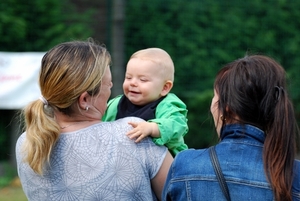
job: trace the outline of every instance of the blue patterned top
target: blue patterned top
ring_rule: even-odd
[[[49,167],[45,167],[44,175],[42,176],[35,174],[28,164],[22,161],[24,154],[22,151],[22,145],[27,136],[24,132],[19,138],[16,145],[16,152],[18,172],[22,185],[24,191],[28,199],[33,201],[57,201],[61,200],[70,201],[121,200],[139,201],[156,200],[151,188],[150,180],[155,177],[165,157],[167,151],[167,147],[155,145],[149,138],[145,138],[142,142],[136,143],[128,138],[125,133],[133,128],[126,122],[133,121],[141,121],[137,118],[133,117],[129,117],[112,122],[102,122],[77,131],[61,134],[59,139],[52,152]]]

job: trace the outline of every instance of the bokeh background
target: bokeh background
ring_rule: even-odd
[[[249,1],[233,0],[133,0],[50,0],[0,0],[0,51],[7,52],[44,52],[59,43],[72,40],[85,40],[90,37],[106,45],[113,58],[112,69],[114,86],[112,90],[112,97],[122,93],[122,85],[126,64],[131,54],[140,49],[151,47],[159,47],[167,51],[173,59],[175,66],[175,82],[172,92],[177,94],[186,104],[189,111],[188,116],[189,132],[186,136],[186,142],[190,148],[204,148],[216,143],[217,139],[209,109],[213,91],[213,81],[218,70],[225,64],[248,54],[264,54],[272,57],[280,63],[286,70],[288,78],[288,90],[295,106],[296,118],[300,122],[300,58],[299,54],[300,42],[300,1],[294,0],[253,0]],[[0,190],[0,201],[5,189],[16,176],[14,150],[15,140],[22,131],[19,116],[19,110],[6,110],[0,108]],[[23,198],[10,198],[18,201]]]

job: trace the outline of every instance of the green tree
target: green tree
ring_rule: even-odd
[[[249,54],[258,53],[273,57],[285,68],[289,76],[289,87],[295,106],[298,119],[300,122],[300,91],[298,87],[300,83],[299,67],[300,63],[297,50],[300,45],[300,26],[299,17],[300,1],[274,0],[261,1],[257,0],[249,1],[229,0],[225,1],[221,0],[212,1],[208,0],[188,0],[184,1],[178,0],[154,0],[150,1],[128,1],[126,9],[125,40],[126,58],[139,49],[156,46],[165,49],[172,56],[176,69],[174,86],[173,91],[187,104],[189,111],[189,120],[190,132],[186,135],[187,143],[193,147],[204,147],[212,142],[206,137],[213,134],[209,128],[213,128],[212,124],[205,124],[208,112],[203,107],[208,107],[208,99],[203,97],[209,97],[207,91],[212,91],[215,74],[224,64]],[[195,139],[199,139],[199,143],[195,144]]]
[[[67,0],[33,0],[29,1],[21,0],[1,0],[0,5],[0,51],[45,51],[57,44],[63,42],[78,39],[87,39],[93,32],[91,27],[89,27],[89,19],[93,13],[93,8],[80,15],[76,14],[74,5]]]
[[[33,51],[46,51],[55,45],[62,42],[79,39],[84,40],[91,36],[94,30],[89,25],[91,21],[94,9],[88,9],[84,12],[78,15],[75,5],[71,4],[68,0],[33,0],[29,1],[21,0],[0,0],[0,51],[10,51],[14,52]],[[12,143],[10,142],[12,133],[11,129],[12,125],[10,117],[11,117],[14,111],[6,110],[1,110],[0,127],[0,160],[7,160],[9,156],[13,157],[10,152],[9,148]]]

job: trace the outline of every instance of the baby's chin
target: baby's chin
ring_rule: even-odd
[[[145,100],[140,100],[133,98],[127,97],[130,101],[131,103],[135,105],[142,106],[148,104],[148,102],[143,101]]]
[[[141,106],[145,105],[146,103],[139,101],[132,100],[128,99],[130,100],[132,104],[136,105]]]

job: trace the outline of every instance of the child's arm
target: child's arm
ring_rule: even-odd
[[[179,149],[180,150],[186,149],[187,147],[184,142],[183,136],[188,132],[187,117],[186,119],[187,114],[187,110],[186,106],[177,96],[173,94],[169,94],[156,108],[156,118],[140,124],[136,123],[129,123],[135,128],[126,134],[131,138],[135,138],[139,141],[147,136],[151,136],[156,144],[161,145],[166,145],[171,150]]]
[[[134,128],[126,134],[131,139],[132,139],[136,138],[135,142],[139,142],[146,137],[149,136],[156,138],[160,137],[160,132],[157,124],[153,122],[142,122],[138,123],[134,122],[129,122],[129,124]]]
[[[179,152],[188,148],[184,141],[184,136],[188,133],[187,114],[187,110],[186,106],[177,96],[173,94],[169,94],[157,107],[156,112],[156,118],[148,121],[149,122],[156,123],[159,129],[160,133],[160,138],[152,138],[156,145],[163,145],[167,146],[173,155],[174,156]]]

